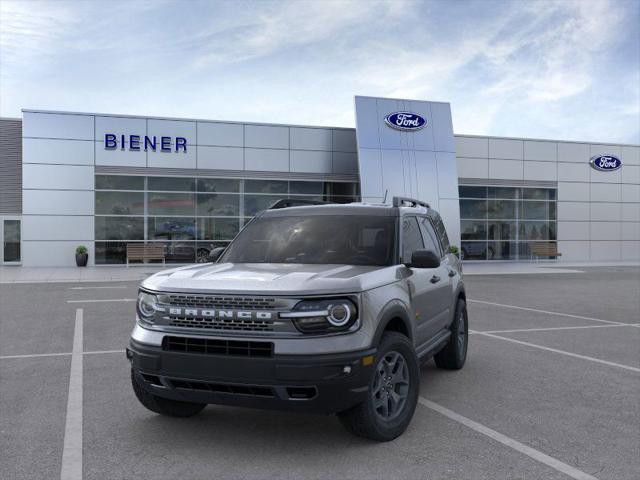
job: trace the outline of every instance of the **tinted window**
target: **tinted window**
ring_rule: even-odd
[[[95,188],[98,190],[102,189],[105,190],[144,190],[144,177],[125,176],[115,175],[97,175],[95,179]]]
[[[435,228],[437,234],[440,240],[440,242],[445,252],[448,252],[450,244],[446,230],[440,215],[436,214],[432,218],[433,224]]]
[[[425,249],[433,251],[438,256],[442,257],[442,251],[437,236],[429,219],[422,216],[419,221],[422,233],[425,246]]]
[[[169,191],[195,191],[195,178],[167,177],[148,177],[148,190]]]
[[[300,217],[267,217],[257,218],[248,224],[231,245],[221,259],[221,262],[250,263],[334,264],[365,265],[392,265],[394,259],[395,217],[363,216],[323,216]]]
[[[406,217],[402,219],[402,256],[403,262],[411,262],[412,257],[412,253],[416,250],[424,248],[423,240],[418,225],[416,217]]]

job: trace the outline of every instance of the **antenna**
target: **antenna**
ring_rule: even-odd
[[[387,193],[388,195],[388,189],[386,189],[385,192],[383,200],[382,204],[383,202],[383,204],[386,203]]]

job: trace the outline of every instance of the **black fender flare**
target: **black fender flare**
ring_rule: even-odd
[[[372,343],[372,347],[376,347],[380,342],[383,334],[388,324],[394,319],[399,318],[403,323],[410,339],[412,342],[414,338],[414,325],[411,319],[410,314],[405,304],[398,300],[393,300],[384,306],[378,318],[376,331],[375,332]]]

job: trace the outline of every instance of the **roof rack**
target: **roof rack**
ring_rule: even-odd
[[[275,202],[267,208],[267,210],[278,209],[298,206],[321,205],[333,204],[333,202],[329,202],[317,200],[297,199],[280,199]]]
[[[400,207],[405,205],[402,205],[406,203],[413,204],[408,206],[416,207],[421,206],[429,209],[431,208],[429,204],[425,202],[415,199],[407,197],[403,197],[393,196],[392,203],[393,207]]]

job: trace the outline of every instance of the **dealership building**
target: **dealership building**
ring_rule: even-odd
[[[135,245],[162,246],[159,262],[182,263],[205,261],[212,247],[226,245],[255,214],[283,197],[338,202],[388,202],[397,195],[425,200],[441,213],[452,244],[460,248],[465,260],[504,260],[611,261],[640,260],[640,145],[631,145],[454,134],[449,103],[366,97],[355,97],[356,129],[30,110],[23,110],[22,119],[0,118],[0,262],[7,265],[40,266],[74,266],[77,245],[87,246],[90,265],[134,264]]]

